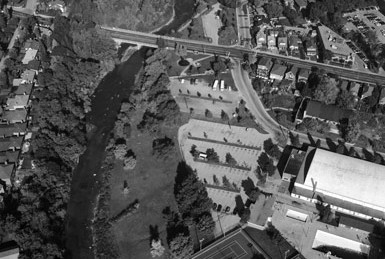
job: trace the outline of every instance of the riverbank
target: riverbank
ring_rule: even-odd
[[[73,174],[71,186],[71,201],[68,206],[67,215],[67,258],[82,259],[94,258],[92,247],[93,245],[93,237],[91,227],[96,199],[99,193],[100,185],[103,176],[100,169],[105,158],[105,149],[108,143],[111,130],[113,129],[117,113],[119,111],[122,100],[129,98],[133,86],[135,82],[135,76],[140,69],[145,56],[145,51],[141,50],[134,53],[128,61],[116,66],[114,70],[106,75],[97,88],[91,101],[92,110],[87,116],[87,122],[93,126],[94,130],[90,135],[86,151],[80,158],[79,163]]]
[[[149,33],[154,33],[162,29],[163,27],[168,26],[174,21],[175,17],[175,1],[177,0],[174,0],[172,11],[172,15],[168,21],[164,24],[150,31]]]

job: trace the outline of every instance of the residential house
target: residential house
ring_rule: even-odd
[[[349,83],[348,81],[344,80],[343,80],[340,86],[340,89],[343,91],[347,91],[347,90]]]
[[[2,243],[0,246],[0,259],[18,259],[19,257],[19,249],[17,243],[14,241],[8,241],[10,242]]]
[[[298,82],[302,82],[306,83],[308,79],[310,74],[310,70],[303,68],[301,68],[298,74]]]
[[[12,84],[12,86],[17,87],[22,84],[25,83],[25,80],[24,80],[20,78],[16,78],[18,79],[13,79]]]
[[[25,54],[22,60],[22,63],[26,65],[31,61],[34,60],[37,54],[38,50],[32,49],[28,49]]]
[[[0,165],[0,178],[7,186],[11,185],[11,177],[13,172],[15,168],[15,165],[13,164],[10,164],[6,165]],[[4,257],[8,254],[4,251],[2,252],[0,252],[0,258],[18,258],[16,257]]]
[[[267,47],[265,46],[267,46],[266,37],[267,37],[266,34],[265,34],[263,29],[262,29],[257,33],[256,38],[257,48]]]
[[[271,70],[270,74],[270,78],[271,80],[282,81],[285,75],[285,74],[287,67],[283,65],[277,64],[275,64]]]
[[[39,42],[37,40],[29,39],[25,42],[24,47],[25,48],[21,48],[20,53],[24,54],[28,50],[32,49],[37,50],[39,50]]]
[[[7,110],[26,109],[28,105],[29,99],[29,95],[14,95],[13,97],[9,97],[7,100],[7,103],[5,109]]]
[[[0,106],[2,106],[6,104],[6,101],[11,91],[9,90],[11,89],[1,89],[0,92]]]
[[[259,77],[267,80],[269,77],[269,73],[271,69],[273,64],[270,58],[264,57],[263,57],[259,60],[257,68],[257,77]]]
[[[287,37],[278,37],[278,47],[279,51],[281,51],[286,52],[287,50]]]
[[[21,79],[25,80],[25,82],[30,83],[32,83],[34,81],[36,72],[32,70],[25,70],[21,75]]]
[[[0,152],[0,164],[17,164],[19,159],[20,151],[21,150],[16,150],[18,151],[8,151]]]
[[[66,7],[64,1],[60,0],[56,0],[51,2],[48,4],[48,6],[50,9],[59,10],[63,13],[66,11]]]
[[[326,55],[331,57],[328,57],[329,62],[331,62],[343,65],[348,64],[353,64],[355,57],[354,51],[347,45],[345,40],[339,35],[333,31],[329,28],[323,25],[317,27],[321,40],[324,51],[330,54]]]
[[[305,9],[307,6],[307,0],[294,0],[295,4],[295,7],[299,10]]]
[[[355,98],[358,99],[359,97],[359,93],[361,88],[361,84],[357,82],[353,82],[355,83],[352,83],[350,88],[349,90],[353,96],[357,97]]]
[[[17,110],[12,110],[4,111],[2,116],[1,117],[2,122],[10,124],[17,123],[22,123],[26,122],[27,116],[27,111],[24,109],[19,109]]]
[[[21,148],[24,137],[22,136],[18,137],[12,137],[0,139],[0,152],[20,150]]]
[[[311,41],[307,43],[306,50],[306,55],[308,59],[315,59],[316,61],[317,57],[317,46],[315,42],[316,41],[311,40]]]
[[[385,89],[384,86],[381,90],[379,101],[380,106],[381,105],[385,105]]]
[[[362,94],[361,97],[362,99],[372,96],[372,94],[374,90],[375,86],[373,85],[365,85],[363,88]]]
[[[328,105],[317,101],[311,100],[307,103],[306,109],[304,113],[303,118],[314,118],[326,121],[336,125],[337,124],[343,119],[348,119],[353,115],[353,111],[352,110],[342,109],[337,106],[333,105]]]
[[[290,51],[298,51],[299,49],[299,44],[300,40],[298,36],[296,34],[292,34],[294,35],[289,36],[288,43],[288,47]]]
[[[30,95],[32,91],[32,83],[25,83],[27,84],[22,84],[17,87],[12,93],[16,95]]]
[[[273,35],[269,35],[267,38],[267,45],[269,50],[272,50],[277,49],[276,37]]]
[[[292,68],[285,74],[285,78],[292,81],[296,81],[297,74],[298,72],[298,68],[296,66],[292,66]]]
[[[284,4],[286,7],[293,8],[294,6],[294,0],[284,0]]]
[[[14,124],[0,124],[0,138],[5,138],[15,136],[22,136],[26,134],[27,123],[16,123]]]

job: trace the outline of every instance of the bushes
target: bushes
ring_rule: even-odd
[[[282,153],[276,144],[274,144],[271,138],[270,138],[265,141],[264,142],[264,149],[267,154],[271,157],[275,158],[275,159],[279,160],[280,157]]]
[[[264,152],[262,152],[257,161],[259,166],[262,171],[266,173],[270,176],[274,175],[276,167],[275,169],[275,167],[272,159]]]

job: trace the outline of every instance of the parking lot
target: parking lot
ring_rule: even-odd
[[[373,7],[369,7],[367,8],[362,8],[354,12],[346,13],[343,15],[349,23],[353,24],[361,33],[365,35],[369,30],[375,31],[378,38],[380,42],[385,43],[385,16],[379,11]]]
[[[179,80],[172,77],[169,88],[172,94],[179,106],[182,112],[191,113],[190,109],[192,108],[194,113],[204,115],[207,108],[212,113],[213,117],[220,118],[222,109],[230,117],[235,112],[235,108],[238,107],[241,98],[238,92],[226,90],[222,91],[218,90],[214,91],[211,86],[212,82],[207,82],[206,80],[198,78],[192,85],[190,80]]]

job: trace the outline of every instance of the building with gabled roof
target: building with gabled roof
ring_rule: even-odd
[[[16,164],[18,162],[19,156],[21,151],[19,150],[15,150],[17,151],[6,151],[0,152],[0,164]]]
[[[278,37],[278,47],[279,51],[286,51],[287,49],[287,37]]]
[[[295,2],[295,7],[299,9],[300,10],[305,9],[307,6],[307,0],[294,0]]]
[[[305,84],[308,80],[310,74],[310,70],[303,68],[302,67],[299,71],[298,76],[298,82],[305,82]]]
[[[34,60],[37,54],[38,50],[32,49],[28,49],[25,54],[22,60],[22,63],[26,65],[31,61]]]
[[[267,37],[266,34],[265,34],[263,29],[262,29],[260,30],[259,30],[256,36],[256,40],[257,48],[259,48],[266,47],[267,46],[266,37]]]
[[[4,111],[3,116],[2,114],[1,119],[3,122],[12,124],[15,123],[22,123],[26,122],[27,116],[27,111],[24,109],[20,109],[16,110],[10,110]]]
[[[262,57],[259,61],[257,67],[257,73],[256,71],[257,77],[259,77],[264,79],[268,79],[269,77],[269,73],[273,65],[273,63],[270,58],[264,57]]]
[[[32,91],[32,87],[33,87],[32,83],[25,83],[20,85],[14,89],[13,89],[12,93],[16,95],[30,95]]]
[[[23,71],[21,75],[21,79],[25,80],[25,82],[30,83],[32,83],[34,81],[36,73],[36,71],[32,70],[28,70],[28,69],[24,71]]]
[[[0,165],[0,180],[4,182],[5,182],[6,186],[11,185],[11,179],[13,172],[15,168],[15,165],[13,164],[10,164],[6,165]],[[2,257],[0,255],[0,257],[1,259]],[[0,254],[1,255],[1,251]]]
[[[29,99],[29,95],[14,95],[13,97],[9,97],[7,100],[6,106],[5,109],[7,110],[26,109],[28,105]]]
[[[277,64],[275,64],[271,70],[270,75],[270,79],[280,81],[282,81],[285,76],[285,73],[287,69],[287,67],[283,65]]]
[[[309,117],[310,118],[314,118],[324,120],[330,122],[338,123],[342,120],[344,119],[348,119],[353,115],[353,111],[352,110],[342,109],[337,106],[333,105],[328,105],[318,101],[310,100],[307,104],[306,109],[304,113],[303,118]]]
[[[27,123],[16,123],[14,124],[0,124],[0,138],[6,138],[14,136],[22,136],[26,134]]]
[[[293,65],[289,71],[287,73],[286,71],[285,78],[286,79],[293,81],[296,81],[298,70],[298,68],[297,67]]]
[[[4,138],[0,139],[0,152],[7,151],[12,151],[21,149],[24,137],[22,136],[18,136],[20,137],[14,137]]]

